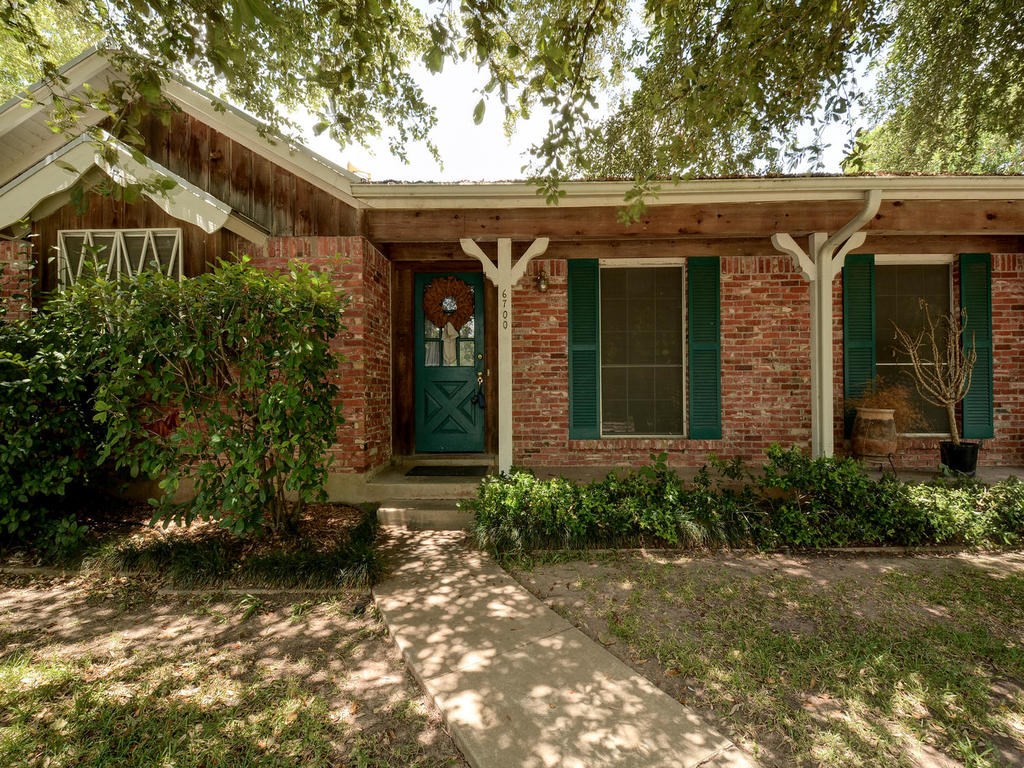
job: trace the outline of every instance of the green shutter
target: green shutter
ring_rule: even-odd
[[[692,257],[687,259],[687,300],[689,352],[688,366],[690,421],[689,436],[694,439],[722,439],[720,311],[720,263],[718,257]]]
[[[974,347],[977,357],[972,376],[971,387],[963,402],[963,437],[969,439],[994,438],[993,409],[993,356],[991,290],[991,254],[960,254],[960,308],[967,313],[963,344],[967,348]]]
[[[861,396],[871,385],[876,375],[876,329],[874,256],[870,254],[851,254],[846,257],[843,272],[843,340],[844,398],[848,400]],[[846,436],[850,435],[852,428],[852,409],[844,413]]]
[[[594,259],[568,261],[568,278],[569,346],[568,350],[569,386],[569,439],[598,439],[600,435],[600,294],[599,262]]]

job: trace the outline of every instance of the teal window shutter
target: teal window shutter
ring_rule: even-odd
[[[693,439],[722,439],[720,308],[720,261],[718,257],[689,257],[687,262],[688,368],[690,423],[689,436]]]
[[[968,254],[960,254],[960,298],[961,310],[967,314],[963,342],[965,349],[974,348],[977,357],[972,375],[971,386],[963,402],[963,437],[967,439],[994,438],[993,407],[993,355],[991,289],[991,254]]]
[[[843,272],[843,340],[844,398],[848,400],[861,396],[871,385],[876,375],[876,329],[874,256],[870,254],[851,254],[846,256]],[[853,411],[848,409],[844,415],[846,436],[851,435]]]
[[[596,259],[585,259],[568,261],[568,359],[569,381],[569,439],[598,439],[600,435],[600,289],[599,263]]]

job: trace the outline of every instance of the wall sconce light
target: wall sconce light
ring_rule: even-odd
[[[548,288],[548,277],[545,271],[541,269],[540,273],[536,276],[535,281],[536,287],[539,292],[546,292]]]

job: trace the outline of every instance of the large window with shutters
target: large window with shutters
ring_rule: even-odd
[[[62,288],[74,284],[88,264],[99,275],[110,278],[135,275],[145,270],[156,270],[181,280],[183,276],[182,237],[181,228],[164,229],[62,230],[58,232],[58,267],[59,283]]]
[[[721,439],[721,371],[719,285],[719,259],[712,257],[694,257],[683,260],[621,261],[573,260],[569,261],[569,435],[572,440],[622,436]]]
[[[684,436],[684,275],[682,266],[624,266],[620,264],[601,264],[600,282],[601,435]]]
[[[905,362],[893,357],[891,349],[893,321],[911,330],[919,320],[919,298],[925,298],[937,313],[953,310],[967,313],[967,333],[961,343],[973,348],[977,355],[970,388],[962,403],[963,437],[970,439],[992,438],[994,433],[992,308],[992,258],[988,253],[964,253],[954,257],[856,254],[847,255],[843,271],[843,360],[844,396],[848,402],[864,394],[875,379],[913,385],[904,372]],[[929,405],[922,403],[931,430],[942,435],[948,431],[945,418]],[[953,274],[959,281],[959,307],[951,303]],[[846,411],[847,434],[852,426],[853,410]]]

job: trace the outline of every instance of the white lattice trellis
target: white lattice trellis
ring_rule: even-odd
[[[82,274],[83,265],[90,261],[94,264],[98,274],[111,278],[135,275],[146,269],[156,269],[164,274],[181,280],[183,276],[183,266],[181,229],[120,229],[116,230],[62,230],[58,232],[58,270],[60,287],[65,287],[73,284]]]

